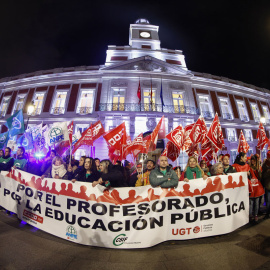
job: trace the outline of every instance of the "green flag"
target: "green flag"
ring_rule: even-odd
[[[7,143],[9,138],[9,131],[6,132],[1,134],[0,135],[0,149],[3,149]]]
[[[22,110],[20,110],[14,114],[6,120],[6,126],[8,127],[9,131],[9,136],[14,136],[18,134],[24,133],[25,129],[24,124],[23,114]]]

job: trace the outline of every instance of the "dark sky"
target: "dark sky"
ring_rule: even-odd
[[[87,65],[99,65],[105,62],[107,45],[128,45],[129,25],[139,18],[147,18],[152,24],[160,26],[159,35],[161,42],[161,47],[165,48],[182,50],[186,58],[187,67],[192,71],[203,72],[238,80],[270,89],[270,74],[268,66],[270,62],[270,1],[242,0],[227,1],[223,0],[207,1],[152,1],[98,1],[69,1],[47,0],[23,1],[2,1],[1,5],[0,26],[0,59],[1,63],[0,78],[41,70],[54,68]]]

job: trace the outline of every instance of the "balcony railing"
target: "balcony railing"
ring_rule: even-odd
[[[258,117],[254,117],[254,121],[256,122],[260,122],[260,118]]]
[[[240,117],[241,121],[246,122],[250,121],[249,120],[248,117],[244,115],[240,115]]]
[[[114,104],[110,103],[100,103],[99,106],[99,110],[102,111],[119,111],[136,112],[145,111],[152,112],[150,111],[157,112],[172,113],[191,114],[195,114],[199,115],[200,113],[199,109],[194,107],[184,106],[179,106],[167,105],[163,106],[158,104],[145,104],[125,103]]]
[[[209,119],[213,119],[214,117],[214,113],[209,111],[203,111],[202,113],[203,117]]]
[[[270,125],[270,119],[266,119],[265,123],[268,125]]]
[[[247,142],[248,140],[249,142],[252,141],[252,137],[245,137]]]
[[[228,120],[233,120],[233,118],[232,114],[228,113],[223,113],[223,119]]]
[[[35,108],[33,112],[30,114],[31,116],[40,115],[41,111],[41,108]],[[29,114],[28,113],[28,115],[29,115]]]
[[[64,114],[64,107],[55,107],[54,109],[53,107],[53,112],[51,113],[55,115]]]
[[[91,114],[93,110],[93,107],[78,107],[77,109],[77,113],[80,114],[84,115],[85,114]]]
[[[234,136],[229,136],[228,139],[228,141],[232,142],[236,142],[237,140],[238,139]]]

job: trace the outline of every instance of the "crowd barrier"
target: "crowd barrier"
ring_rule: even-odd
[[[81,244],[101,247],[126,249],[133,248],[146,248],[168,240],[185,240],[229,233],[249,222],[249,202],[247,173],[237,173],[226,176],[210,177],[206,180],[200,179],[179,183],[176,189],[153,188],[149,186],[125,188],[116,188],[108,189],[99,185],[94,188],[90,183],[76,182],[74,184],[67,180],[45,179],[13,168],[10,172],[1,171],[0,180],[0,205],[6,209],[17,214],[20,219],[44,231],[67,240]]]

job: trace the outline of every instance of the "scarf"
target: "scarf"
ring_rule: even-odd
[[[52,178],[54,178],[57,173],[61,179],[66,173],[67,172],[65,168],[64,164],[62,164],[58,166],[57,166],[53,164],[52,165]]]
[[[190,180],[194,179],[194,172],[196,174],[196,178],[195,179],[203,177],[202,176],[202,174],[200,170],[197,166],[194,168],[190,168],[188,165],[186,172],[186,178],[188,178]]]

